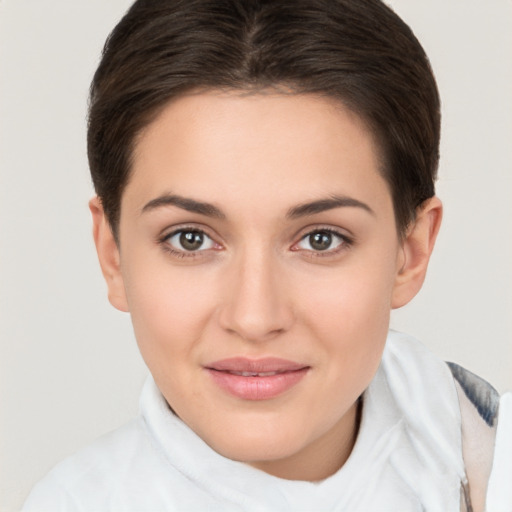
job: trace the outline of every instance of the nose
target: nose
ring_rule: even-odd
[[[221,327],[230,333],[235,334],[246,340],[255,342],[271,340],[280,334],[289,330],[294,320],[294,315],[285,276],[276,259],[262,251],[257,252],[252,250],[250,254],[241,255],[231,266],[223,286],[224,290],[224,299],[219,318]]]

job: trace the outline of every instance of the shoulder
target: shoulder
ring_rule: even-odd
[[[65,459],[52,469],[33,489],[25,503],[23,511],[51,512],[83,510],[92,510],[100,504],[105,503],[106,495],[113,493],[118,486],[120,476],[130,472],[136,460],[138,474],[149,471],[153,464],[152,458],[158,458],[145,431],[143,420],[137,418],[124,426],[101,437],[75,454]]]

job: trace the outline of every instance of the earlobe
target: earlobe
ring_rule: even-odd
[[[92,215],[93,225],[93,234],[100,266],[108,288],[108,297],[111,304],[117,309],[124,312],[129,312],[121,269],[119,248],[114,237],[109,223],[106,217],[99,197],[93,197],[88,204]]]
[[[401,307],[409,302],[420,290],[425,278],[429,261],[442,220],[442,202],[435,196],[426,201],[419,207],[416,218],[410,227],[403,242],[397,263],[397,270],[391,305],[393,309]]]

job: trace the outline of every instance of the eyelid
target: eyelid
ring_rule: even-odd
[[[302,240],[306,236],[322,231],[328,232],[341,237],[341,238],[355,242],[355,236],[348,229],[335,226],[328,224],[311,224],[307,226],[300,229],[297,233],[294,238],[298,240]]]
[[[192,223],[186,223],[165,227],[167,228],[163,229],[157,237],[158,240],[161,241],[168,239],[178,233],[185,231],[194,231],[202,233],[207,236],[213,240],[220,238],[215,234],[213,234],[211,229],[203,225],[199,225]]]

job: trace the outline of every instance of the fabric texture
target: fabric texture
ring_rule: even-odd
[[[33,490],[24,507],[24,512],[95,511],[284,511],[405,511],[460,512],[467,480],[462,447],[461,413],[455,382],[449,367],[431,353],[419,342],[407,335],[390,331],[380,368],[363,396],[362,420],[356,443],[348,460],[338,472],[321,482],[290,481],[276,478],[242,463],[230,460],[215,452],[178,418],[174,415],[152,379],[148,378],[141,395],[139,417],[57,465]],[[487,512],[512,511],[512,393],[502,397],[497,424],[496,449],[487,495]],[[483,411],[496,418],[491,409]]]

